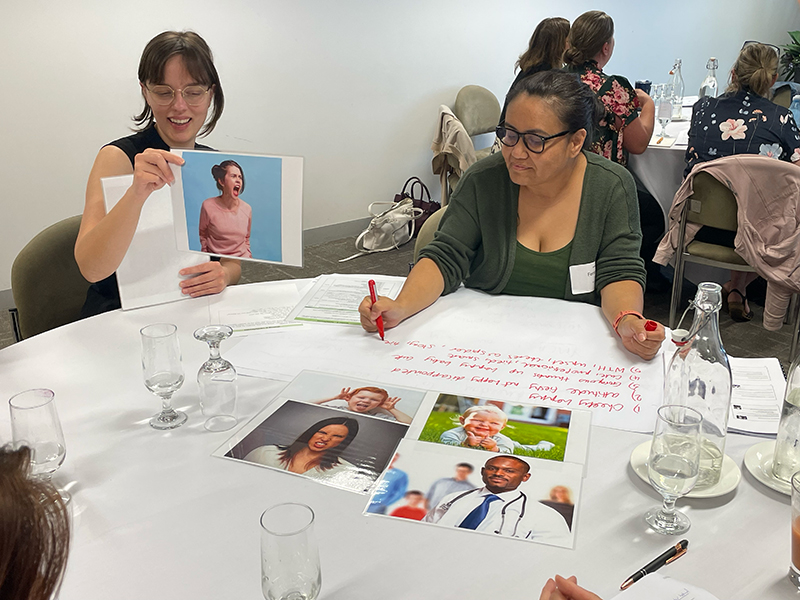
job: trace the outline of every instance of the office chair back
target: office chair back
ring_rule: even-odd
[[[470,136],[473,136],[493,132],[498,124],[501,112],[501,108],[499,102],[493,93],[484,87],[473,85],[469,85],[462,88],[458,93],[452,111],[464,126]]]
[[[74,216],[52,225],[35,236],[19,253],[13,263],[11,273],[12,292],[17,311],[18,329],[21,340],[74,321],[78,320],[90,284],[82,276],[74,257],[74,248],[82,216]]]
[[[428,218],[420,229],[415,243],[413,256],[414,264],[418,261],[420,251],[429,243],[433,240],[435,232],[437,231],[441,219],[447,207],[446,205],[444,207],[436,211]]]

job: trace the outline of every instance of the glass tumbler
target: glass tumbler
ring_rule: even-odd
[[[800,592],[800,472],[796,472],[791,479],[791,505],[792,521],[791,525],[792,529],[791,562],[788,577],[797,588]]]
[[[267,509],[261,516],[261,552],[262,592],[265,600],[315,600],[320,592],[322,580],[318,550],[313,528],[314,514],[310,507],[299,503],[282,503]]]

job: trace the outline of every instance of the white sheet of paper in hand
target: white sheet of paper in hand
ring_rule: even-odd
[[[611,600],[720,600],[705,590],[662,575],[658,573],[651,573],[640,580],[616,596]]]
[[[202,257],[176,250],[171,198],[168,186],[162,188],[152,193],[143,206],[136,231],[126,254],[116,272],[123,311],[136,308],[180,300],[189,297],[182,294],[179,285],[181,278],[178,270],[204,262]],[[102,179],[106,210],[110,211],[122,197],[133,182],[133,174]]]

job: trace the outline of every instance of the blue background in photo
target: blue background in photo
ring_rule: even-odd
[[[252,216],[250,246],[253,258],[278,262],[282,260],[281,232],[281,158],[237,155],[218,152],[196,153],[183,153],[185,161],[181,171],[182,175],[186,216],[190,250],[201,251],[201,245],[198,232],[201,204],[208,198],[220,196],[220,192],[211,173],[211,168],[225,160],[234,160],[242,167],[246,187],[239,197],[252,207]]]

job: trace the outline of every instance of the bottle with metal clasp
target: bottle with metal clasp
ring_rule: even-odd
[[[704,282],[699,285],[696,296],[690,307],[695,309],[694,320],[689,331],[677,329],[673,331],[673,339],[678,347],[669,365],[665,379],[664,403],[688,406],[700,412],[703,418],[699,477],[695,489],[710,488],[718,483],[722,469],[732,388],[732,376],[728,357],[723,347],[719,331],[719,311],[721,307],[721,285],[714,283]]]

